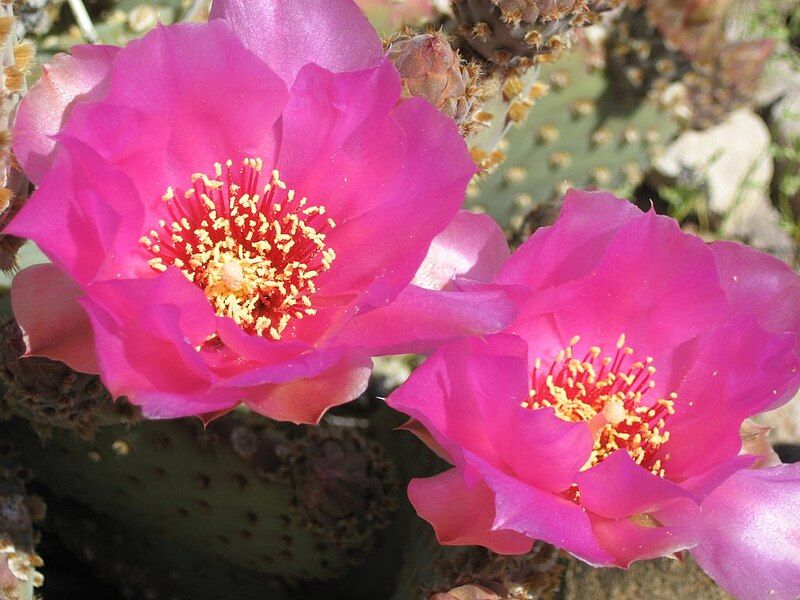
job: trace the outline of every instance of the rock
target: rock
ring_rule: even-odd
[[[770,132],[762,119],[749,109],[739,109],[718,125],[703,131],[686,131],[655,161],[653,178],[656,185],[683,183],[700,184],[706,191],[709,211],[718,223],[718,234],[726,238],[733,238],[774,254],[786,260],[792,260],[794,248],[791,238],[780,226],[779,214],[771,204],[769,191],[774,171]]]
[[[759,84],[755,99],[758,106],[770,106],[792,94],[800,88],[800,71],[797,66],[798,60],[789,56],[792,51],[787,42],[778,42],[771,58],[768,62]]]
[[[745,243],[757,249],[770,253],[784,261],[791,264],[795,258],[796,248],[791,236],[782,226],[779,212],[773,207],[767,193],[760,195],[753,195],[746,198],[731,211],[719,230],[723,237],[734,239]]]
[[[599,569],[591,567],[575,559],[571,559],[565,575],[563,595],[564,600],[630,600],[634,599],[663,600],[689,599],[696,600],[733,600],[731,596],[716,586],[712,580],[699,569],[688,555],[683,563],[673,559],[662,559],[635,563],[627,570],[607,568]]]
[[[724,216],[737,202],[737,196],[761,195],[768,189],[773,173],[773,163],[769,151],[771,140],[769,130],[761,119],[748,109],[740,109],[731,114],[723,123],[703,131],[688,131],[679,137],[656,161],[654,167],[659,174],[670,180],[704,180],[708,188],[708,206],[715,215]]]
[[[793,145],[800,141],[800,71],[796,71],[788,81],[791,85],[784,96],[774,104],[770,112],[775,137],[778,142],[785,145]]]
[[[777,409],[758,416],[754,419],[759,423],[771,427],[770,440],[775,444],[789,444],[796,445],[800,444],[800,393],[795,398],[785,405]]]

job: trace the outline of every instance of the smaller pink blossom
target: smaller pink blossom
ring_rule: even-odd
[[[747,427],[744,446],[741,431],[747,418],[785,403],[800,387],[800,277],[777,259],[731,242],[710,244],[681,232],[676,222],[603,193],[570,192],[556,225],[538,230],[487,283],[506,288],[518,301],[518,319],[502,333],[448,343],[430,357],[387,402],[414,419],[408,426],[454,467],[436,477],[412,480],[408,494],[419,515],[433,524],[441,544],[478,544],[503,554],[527,553],[536,539],[552,543],[593,565],[626,567],[633,561],[690,551],[702,568],[725,589],[743,599],[795,600],[800,594],[800,465],[771,465],[761,431]]]
[[[61,360],[81,371],[98,372],[113,394],[126,397],[150,417],[215,416],[242,403],[274,419],[315,424],[328,408],[351,400],[365,390],[375,354],[429,350],[441,341],[500,329],[511,320],[513,307],[499,290],[455,287],[454,279],[497,270],[509,253],[501,232],[489,218],[460,211],[466,187],[476,168],[454,123],[420,98],[401,101],[400,75],[384,55],[378,35],[352,0],[215,0],[209,23],[161,27],[125,47],[81,46],[54,58],[21,104],[14,132],[14,150],[37,191],[6,231],[35,241],[53,263],[29,268],[15,278],[12,293],[15,314],[25,334],[29,353]]]

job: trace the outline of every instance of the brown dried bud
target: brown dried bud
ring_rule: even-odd
[[[696,129],[703,129],[721,122],[727,114],[739,107],[750,103],[757,89],[758,83],[774,47],[773,40],[756,40],[726,44],[716,51],[712,58],[702,63],[695,63],[695,71],[684,77],[683,82],[687,90],[691,114],[689,125]]]
[[[405,39],[399,39],[391,43],[388,50],[388,56],[394,63],[402,78],[403,97],[423,97],[459,124],[464,123],[470,113],[471,103],[467,94],[471,79],[469,71],[462,63],[459,53],[451,48],[443,34],[438,33],[416,35]]]
[[[49,426],[72,428],[85,435],[90,435],[97,423],[99,413],[113,406],[112,397],[96,375],[90,375],[76,372],[63,363],[40,357],[23,357],[25,349],[22,333],[15,321],[9,320],[0,326],[0,380],[6,384],[5,400],[11,403],[14,409],[43,427],[40,431],[46,431]]]
[[[724,37],[724,21],[732,0],[650,0],[646,6],[647,17],[653,25],[657,27],[668,43],[692,60],[701,59],[712,54]]]

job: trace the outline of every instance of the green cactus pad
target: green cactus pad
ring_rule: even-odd
[[[495,171],[476,180],[468,195],[467,207],[486,211],[509,230],[518,230],[527,215],[536,208],[561,197],[567,187],[595,187],[621,192],[636,186],[649,165],[653,153],[671,140],[678,130],[678,126],[656,106],[640,99],[615,97],[603,72],[586,70],[582,53],[574,52],[555,63],[543,66],[539,81],[550,84],[550,92],[536,101],[526,122],[512,129],[503,143],[508,157]]]
[[[369,479],[364,520],[352,523],[358,534],[354,542],[344,534],[322,535],[310,526],[303,499],[297,499],[295,490],[308,488],[315,482],[299,482],[307,473],[292,469],[294,454],[301,450],[296,443],[302,441],[303,429],[279,426],[241,414],[231,414],[203,430],[197,421],[148,421],[132,427],[112,426],[101,428],[92,442],[85,442],[68,431],[54,430],[51,439],[42,444],[22,419],[0,424],[0,439],[7,439],[21,451],[40,482],[59,496],[82,503],[96,513],[113,518],[121,528],[145,532],[150,539],[160,539],[192,549],[201,561],[211,559],[255,572],[278,575],[288,579],[327,579],[337,576],[357,562],[368,551],[374,532],[381,528],[372,503],[381,503],[383,493],[396,487],[380,459],[361,461],[353,468],[365,470],[356,476]]]

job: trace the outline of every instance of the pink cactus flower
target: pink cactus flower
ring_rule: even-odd
[[[421,99],[400,102],[400,76],[384,56],[376,33],[352,0],[215,0],[209,23],[161,27],[124,48],[83,45],[53,59],[21,105],[14,133],[16,155],[38,190],[7,231],[36,241],[52,262],[20,272],[13,285],[13,307],[27,338],[29,353],[59,359],[81,371],[99,372],[113,394],[126,397],[152,418],[220,414],[242,403],[272,418],[300,423],[316,423],[327,408],[353,399],[365,389],[373,356],[398,351],[426,351],[441,340],[499,330],[510,322],[512,305],[495,289],[459,289],[455,281],[487,268],[484,259],[500,264],[508,254],[501,231],[488,218],[459,212],[467,183],[476,170],[455,124]]]
[[[676,222],[603,193],[570,192],[556,225],[538,230],[487,283],[512,289],[520,309],[516,321],[502,333],[448,343],[434,353],[387,402],[414,419],[408,426],[454,467],[436,477],[412,480],[408,494],[419,515],[431,523],[443,545],[481,545],[503,554],[526,553],[537,538],[553,544],[594,565],[627,567],[632,561],[671,555],[687,549],[722,587],[744,599],[796,600],[800,593],[800,465],[767,466],[770,462],[753,453],[764,432],[749,433],[745,447],[739,431],[747,418],[786,402],[800,386],[800,278],[779,260],[731,242],[707,243],[681,232]]]

